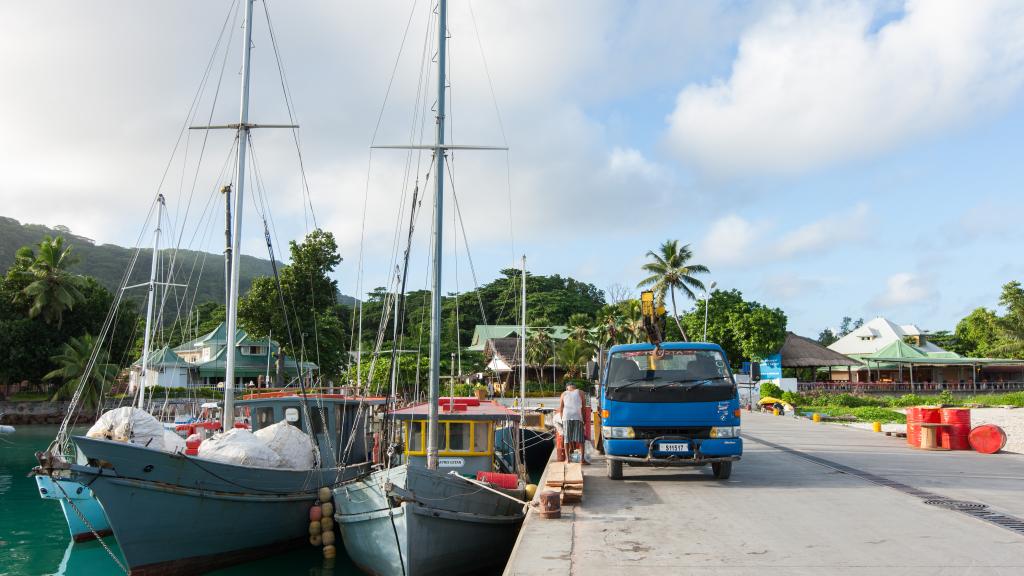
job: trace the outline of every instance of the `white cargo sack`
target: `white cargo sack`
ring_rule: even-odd
[[[281,458],[281,467],[292,469],[306,470],[314,468],[316,464],[316,450],[310,437],[298,428],[284,421],[258,430],[253,434],[262,441]]]
[[[234,428],[225,433],[219,433],[201,443],[198,452],[199,457],[215,461],[246,466],[269,468],[281,468],[281,460],[277,453],[246,429]]]
[[[89,430],[85,436],[92,438],[100,438],[123,442],[128,442],[160,450],[164,450],[164,427],[156,418],[143,410],[133,407],[126,406],[111,410],[103,414]]]
[[[185,443],[184,439],[176,433],[165,428],[164,430],[163,443],[163,450],[167,452],[175,453],[183,452],[185,448]]]

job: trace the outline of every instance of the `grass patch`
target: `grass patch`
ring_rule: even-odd
[[[1011,392],[999,394],[988,394],[966,397],[961,400],[961,404],[979,404],[987,406],[998,406],[1009,405],[1019,407],[1024,407],[1024,392]]]
[[[816,412],[820,414],[835,418],[854,419],[861,422],[873,422],[906,424],[906,416],[899,412],[886,408],[875,406],[850,407],[830,405],[831,406],[807,406],[797,408],[801,412]]]

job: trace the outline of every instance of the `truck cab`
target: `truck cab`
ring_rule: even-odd
[[[635,466],[710,466],[715,478],[726,479],[730,476],[733,462],[741,459],[740,408],[737,388],[724,350],[714,343],[667,342],[657,346],[648,343],[613,346],[607,353],[602,371],[599,390],[602,422],[602,438],[610,479],[622,479],[624,464]]]

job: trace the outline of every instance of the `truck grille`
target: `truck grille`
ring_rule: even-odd
[[[651,439],[663,436],[672,436],[689,438],[694,439],[706,439],[710,437],[710,427],[633,427],[636,439]]]

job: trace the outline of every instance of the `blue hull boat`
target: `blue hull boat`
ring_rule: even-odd
[[[452,575],[474,573],[504,563],[514,544],[523,516],[523,505],[515,500],[524,496],[521,490],[508,490],[510,498],[486,490],[444,471],[430,470],[418,466],[402,465],[389,470],[382,470],[334,489],[335,517],[349,557],[365,572],[378,576],[404,575],[411,576]]]
[[[93,465],[71,465],[72,478],[91,487],[110,519],[111,527],[132,574],[198,573],[284,551],[305,542],[309,523],[309,508],[316,502],[318,489],[367,474],[368,464],[343,467],[305,470],[270,469],[233,465],[180,454],[173,454],[136,445],[76,436],[74,442]]]
[[[52,476],[40,475],[34,476],[41,497],[45,499],[54,499],[59,501],[66,519],[73,542],[81,542],[111,535],[112,533],[106,514],[90,488],[77,481],[60,479],[56,481]]]

